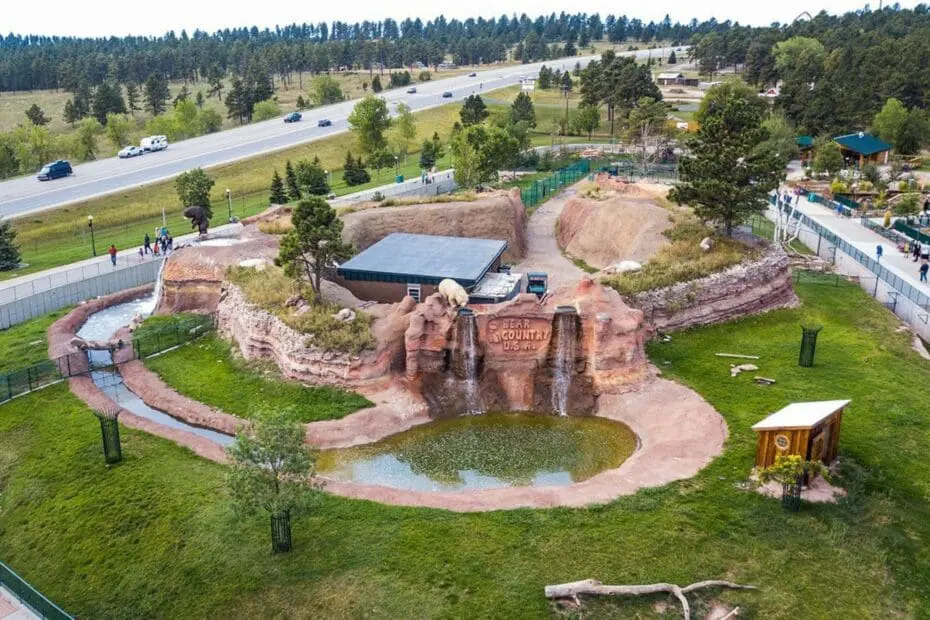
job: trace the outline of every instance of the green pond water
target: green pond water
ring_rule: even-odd
[[[490,413],[432,422],[368,445],[321,452],[316,463],[319,473],[334,479],[419,491],[452,491],[509,487],[562,486],[585,480],[602,471],[618,467],[636,448],[636,435],[625,425],[601,418]]]

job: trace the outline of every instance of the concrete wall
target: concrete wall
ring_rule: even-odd
[[[0,305],[0,329],[5,329],[39,316],[90,299],[146,284],[153,283],[156,279],[163,261],[159,260],[147,260],[147,261],[75,282],[56,287],[7,303]]]

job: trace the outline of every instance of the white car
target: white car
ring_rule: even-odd
[[[168,148],[168,142],[167,137],[163,135],[157,136],[150,136],[142,139],[140,143],[141,150],[152,152],[164,150]]]
[[[129,158],[145,154],[142,148],[134,145],[130,145],[119,151],[118,156],[120,158]]]

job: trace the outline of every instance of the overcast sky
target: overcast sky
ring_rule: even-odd
[[[866,3],[847,0],[780,0],[775,2],[722,0],[668,0],[648,3],[596,0],[580,3],[561,0],[472,0],[468,2],[438,2],[434,0],[409,0],[395,3],[369,0],[342,3],[321,1],[301,2],[273,2],[265,11],[260,3],[243,0],[162,0],[158,2],[131,0],[88,0],[77,4],[72,0],[43,0],[36,4],[19,0],[4,0],[0,18],[0,30],[4,33],[97,36],[136,34],[162,34],[170,30],[191,32],[198,28],[209,32],[228,27],[247,26],[272,27],[277,24],[341,20],[351,22],[392,17],[399,20],[409,16],[426,20],[443,13],[448,18],[486,17],[525,13],[532,17],[553,12],[622,13],[648,21],[662,19],[667,12],[674,21],[687,22],[693,17],[701,20],[715,16],[720,21],[730,19],[744,24],[761,25],[775,21],[790,22],[803,11],[840,13],[863,8]],[[918,0],[903,0],[901,6],[914,7]],[[872,2],[872,8],[877,8],[879,2]]]

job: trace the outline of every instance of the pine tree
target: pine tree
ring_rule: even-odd
[[[159,73],[153,73],[147,79],[144,86],[144,97],[146,109],[156,116],[166,111],[166,104],[170,96],[170,92],[166,79]]]
[[[90,87],[86,81],[82,81],[79,86],[73,98],[76,115],[76,120],[82,119],[90,114],[91,109],[92,95]]]
[[[488,117],[489,113],[480,95],[471,95],[466,98],[460,111],[461,124],[465,127],[481,123]]]
[[[528,127],[536,127],[536,118],[534,106],[532,100],[527,93],[521,91],[514,100],[511,107],[510,114],[511,121],[515,123],[520,122],[526,122]]]
[[[32,123],[32,124],[38,126],[42,126],[47,125],[50,119],[46,117],[41,108],[34,102],[28,110],[24,113]]]
[[[114,86],[107,82],[103,82],[97,88],[94,94],[92,108],[93,115],[102,125],[106,124],[107,114],[123,114],[127,111],[122,95],[118,86]]]
[[[288,197],[285,191],[283,182],[277,170],[274,170],[270,188],[270,204],[275,205],[282,205],[288,203]]]
[[[126,84],[126,105],[130,114],[134,114],[135,111],[139,109],[139,90],[137,86],[133,81]]]
[[[20,254],[19,247],[15,244],[16,232],[12,227],[11,221],[0,219],[0,271],[7,271],[15,269],[20,265]]]
[[[291,160],[286,160],[285,175],[288,197],[292,200],[299,200],[302,198],[302,194],[296,175],[295,171],[290,161]]]
[[[379,76],[374,76],[371,83],[371,88],[374,93],[378,93],[382,92],[383,88]]]
[[[674,50],[672,50],[669,55],[668,57],[667,64],[671,65],[677,63],[677,58]]]
[[[198,108],[202,110],[205,102],[204,97],[202,91],[198,91],[196,97],[195,102]]]
[[[66,103],[63,112],[63,119],[67,122],[74,128],[74,124],[79,118],[76,108],[72,99],[69,99]]]

